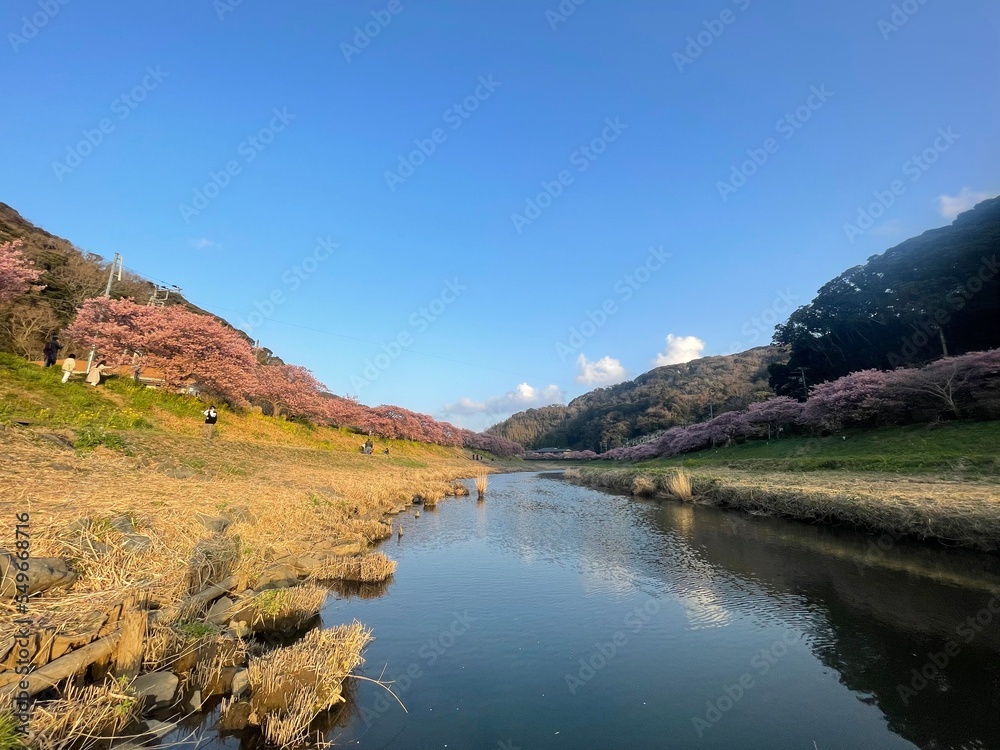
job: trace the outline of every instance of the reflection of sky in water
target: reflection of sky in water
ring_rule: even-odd
[[[682,603],[691,628],[695,629],[717,627],[722,627],[730,622],[731,616],[721,599],[708,589],[704,588],[699,590],[690,590],[677,594],[678,598]]]
[[[913,741],[946,749],[1000,746],[998,733],[984,715],[990,685],[1000,683],[994,651],[948,674],[945,693],[928,691],[919,709],[894,704],[897,685],[945,625],[982,597],[916,576],[857,570],[853,559],[866,550],[864,537],[840,537],[807,525],[764,520],[672,503],[640,501],[528,475],[493,476],[487,500],[445,500],[437,510],[401,516],[407,534],[382,546],[400,565],[384,596],[370,599],[343,592],[328,603],[323,620],[330,624],[358,619],[375,629],[376,640],[368,649],[362,675],[376,679],[384,668],[397,677],[415,664],[422,675],[402,694],[408,710],[386,709],[370,727],[362,720],[359,706],[371,707],[380,690],[365,681],[352,682],[353,699],[329,739],[361,748],[495,748],[501,740],[522,748],[631,747],[768,750],[775,748],[913,748]],[[692,731],[692,719],[723,694],[723,688],[749,672],[755,686],[701,739]],[[431,661],[423,649],[438,638],[460,611],[475,617],[471,627]],[[969,573],[952,555],[939,554],[930,566],[907,559],[907,569],[924,567],[955,582]],[[599,665],[574,693],[567,689],[567,679],[591,662]],[[200,748],[241,747],[236,739],[210,739]],[[624,644],[609,652],[607,644],[616,637]]]

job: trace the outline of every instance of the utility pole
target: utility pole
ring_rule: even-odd
[[[804,395],[808,399],[808,388],[806,380],[805,372],[808,368],[804,367],[800,367],[793,371],[793,374],[798,374],[800,378],[802,384]]]
[[[109,298],[111,291],[113,282],[115,279],[117,270],[117,280],[121,281],[123,258],[120,254],[115,253],[114,258],[110,267],[109,275],[105,290],[102,298]],[[95,350],[91,349],[88,359],[86,373],[90,373],[95,355]]]

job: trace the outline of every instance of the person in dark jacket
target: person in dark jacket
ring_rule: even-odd
[[[202,413],[204,414],[205,420],[203,428],[203,437],[206,439],[211,440],[214,434],[215,426],[218,419],[218,413],[214,404]]]
[[[53,334],[50,340],[43,346],[44,362],[44,366],[47,367],[53,366],[57,360],[59,351],[63,348],[58,340],[57,335]]]

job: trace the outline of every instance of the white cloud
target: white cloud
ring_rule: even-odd
[[[191,240],[190,244],[194,249],[203,250],[212,249],[220,246],[219,243],[213,241],[207,238],[202,237],[197,239]]]
[[[581,353],[577,359],[578,373],[575,378],[576,382],[589,385],[609,385],[623,381],[627,376],[626,370],[618,359],[607,356],[593,362],[588,361],[585,355]]]
[[[701,357],[706,345],[705,342],[694,336],[677,336],[669,333],[666,338],[666,348],[664,352],[658,354],[656,358],[652,363],[655,367],[684,363]]]
[[[565,394],[555,385],[549,385],[541,389],[533,387],[526,383],[521,383],[513,390],[502,395],[478,401],[465,397],[455,403],[443,405],[440,414],[447,415],[468,416],[480,414],[495,416],[508,416],[516,411],[565,402]]]
[[[940,212],[943,217],[949,219],[955,219],[959,214],[972,208],[978,203],[994,196],[990,193],[986,192],[973,191],[971,188],[965,187],[955,196],[942,195],[938,197]]]

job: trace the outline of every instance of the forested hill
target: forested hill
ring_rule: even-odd
[[[713,414],[746,408],[752,402],[763,400],[773,395],[767,384],[769,364],[784,362],[788,356],[780,347],[761,347],[733,355],[700,358],[687,363],[656,368],[630,381],[592,391],[575,399],[565,406],[557,405],[521,412],[494,426],[487,432],[523,444],[526,448],[559,447],[596,451],[620,446],[630,439],[654,433],[673,426],[706,420]]]
[[[10,351],[32,359],[40,359],[42,347],[49,334],[61,330],[69,323],[84,300],[99,296],[105,291],[111,260],[82,250],[69,241],[52,234],[28,221],[9,205],[0,202],[0,244],[17,240],[22,242],[21,250],[43,273],[38,282],[45,286],[38,294],[26,295],[0,309],[0,351]],[[111,298],[131,298],[142,305],[149,300],[156,287],[153,283],[125,269],[120,280],[116,278],[112,287]],[[198,307],[187,300],[176,290],[171,290],[167,304],[178,305],[197,313],[211,316],[227,327],[233,328],[228,322]],[[268,349],[260,349],[260,356],[270,362],[281,362]],[[235,329],[248,340],[249,336]]]
[[[772,367],[771,386],[780,394],[802,397],[800,377],[794,373],[803,367],[809,385],[868,369],[886,370],[921,364],[948,354],[952,356],[1000,347],[1000,198],[992,198],[961,214],[951,225],[924,232],[848,270],[822,287],[813,301],[795,311],[777,330],[774,341],[790,348],[788,364]]]

